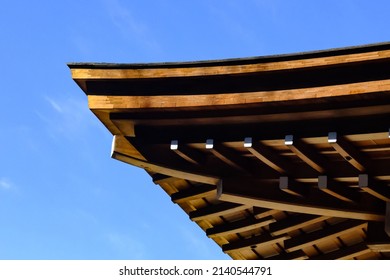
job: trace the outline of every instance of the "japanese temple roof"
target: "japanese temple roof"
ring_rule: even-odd
[[[112,158],[144,169],[151,177],[188,215],[191,220],[196,223],[233,259],[390,259],[390,43],[371,45],[294,54],[208,61],[140,64],[82,63],[69,63],[73,79],[88,96],[89,108],[113,135]]]

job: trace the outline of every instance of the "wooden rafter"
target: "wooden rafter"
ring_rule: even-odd
[[[208,185],[203,185],[197,186],[193,186],[187,189],[182,190],[178,192],[172,194],[171,197],[172,202],[176,203],[180,203],[192,200],[206,197],[211,196],[215,196],[217,195],[216,186]]]
[[[371,177],[366,174],[360,174],[359,177],[359,188],[360,188],[366,192],[377,198],[387,202],[390,202],[390,188],[383,183],[376,179]]]
[[[236,221],[229,223],[218,225],[212,228],[206,229],[206,233],[208,237],[223,236],[229,234],[238,233],[260,228],[264,226],[268,225],[276,221],[272,216],[269,216],[264,218],[258,219],[253,218],[255,217],[248,217],[244,219]]]
[[[321,222],[329,218],[330,217],[312,215],[302,214],[298,214],[300,215],[291,216],[284,219],[271,224],[270,224],[269,228],[270,234],[276,236],[282,234],[288,233],[288,232],[300,229],[307,226]]]
[[[341,184],[336,182],[327,176],[326,175],[322,175],[318,177],[318,188],[322,191],[338,199],[348,202],[356,202],[359,194],[354,190],[353,189],[342,186]]]
[[[280,243],[289,238],[287,235],[283,235],[275,237],[272,236],[268,234],[265,233],[258,236],[250,237],[252,238],[238,240],[222,246],[222,250],[226,253],[229,253],[237,250],[252,249],[256,249],[257,246],[264,246],[272,244]]]
[[[368,245],[364,242],[350,246],[346,247],[343,247],[334,251],[324,254],[319,255],[311,258],[309,259],[318,260],[345,260],[352,259],[364,254],[371,252],[371,249],[366,246]]]
[[[363,229],[368,223],[364,221],[352,220],[346,220],[348,221],[341,222],[335,225],[329,226],[323,229],[319,230],[309,233],[300,235],[285,241],[284,246],[286,251],[290,252],[301,249],[305,247],[310,246],[328,239],[331,239],[342,235],[346,233],[354,231],[358,229]]]
[[[238,211],[247,209],[249,207],[246,205],[239,204],[235,203],[223,202],[222,203],[210,205],[203,208],[198,209],[191,212],[189,214],[190,219],[194,221],[198,221],[203,219],[207,219],[212,217],[216,217],[226,215],[230,213],[233,213]]]
[[[318,155],[316,151],[308,145],[299,139],[294,139],[293,135],[287,135],[285,138],[285,144],[289,149],[306,163],[314,169],[320,173],[325,173],[325,167],[324,167],[326,164],[324,159]]]
[[[365,156],[361,153],[351,144],[346,139],[342,137],[338,137],[336,132],[330,132],[328,135],[328,141],[331,146],[347,161],[358,170],[363,173],[367,168],[366,167],[368,163],[368,159],[364,157]]]

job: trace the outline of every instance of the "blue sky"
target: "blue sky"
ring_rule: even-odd
[[[135,1],[115,0],[35,1],[2,0],[0,11],[0,259],[229,259],[214,242],[208,239],[203,231],[185,215],[151,179],[144,171],[109,158],[112,136],[88,110],[86,97],[72,80],[66,62],[115,62],[122,63],[145,62],[187,61],[257,56],[316,50],[390,41],[390,1],[331,0],[327,1],[240,0],[158,1],[145,0]]]

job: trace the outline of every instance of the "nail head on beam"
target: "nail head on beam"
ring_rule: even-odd
[[[252,137],[246,137],[244,140],[244,147],[248,148],[252,147]]]
[[[207,139],[206,142],[206,149],[213,149],[213,143],[214,143],[213,139]]]
[[[336,143],[337,141],[337,132],[329,132],[328,135],[328,143]]]
[[[293,135],[286,135],[285,138],[285,145],[293,145]]]
[[[171,142],[170,149],[173,150],[177,150],[178,148],[178,140],[172,140]]]

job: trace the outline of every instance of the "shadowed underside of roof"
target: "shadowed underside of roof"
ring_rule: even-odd
[[[390,43],[381,44],[298,54],[215,61],[172,63],[127,64],[77,63],[69,64],[74,80],[88,96],[89,108],[113,135],[112,157],[146,170],[157,184],[188,214],[190,219],[197,224],[233,259],[390,259]]]

